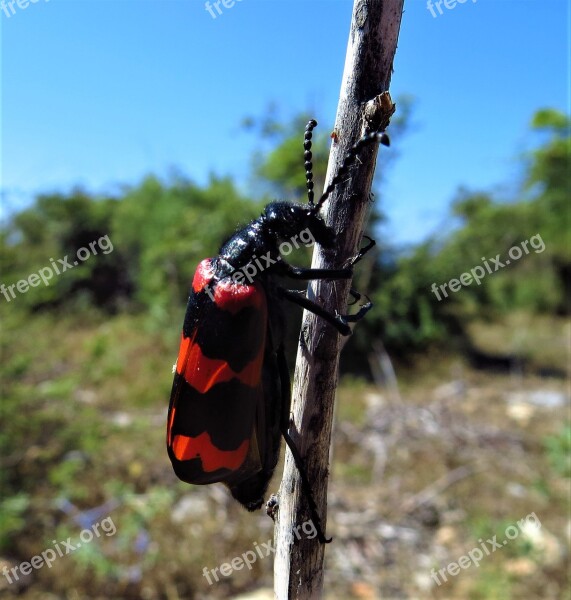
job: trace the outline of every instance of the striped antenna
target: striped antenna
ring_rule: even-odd
[[[312,132],[317,124],[317,120],[311,119],[308,123],[305,129],[304,140],[304,164],[306,172],[306,181],[308,200],[309,205],[313,206],[314,202],[314,193],[313,189],[314,185],[313,178],[312,151],[311,153],[312,141]]]

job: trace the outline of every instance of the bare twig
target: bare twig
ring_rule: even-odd
[[[332,145],[325,187],[332,181],[349,148],[366,132],[384,130],[394,109],[388,91],[402,14],[404,0],[355,0],[336,122],[337,143]],[[293,393],[291,436],[305,461],[308,476],[322,520],[321,525],[325,530],[329,450],[340,345],[339,334],[321,319],[305,311],[303,321],[303,341],[298,351]],[[308,520],[307,504],[300,493],[300,479],[290,452],[286,451],[284,475],[279,495],[279,508],[276,525],[275,594],[277,599],[320,598],[323,582],[324,545],[317,540],[292,534],[294,529]],[[336,250],[328,253],[316,247],[312,267],[325,269],[338,268],[355,255],[361,240],[376,160],[377,146],[370,146],[361,153],[346,182],[336,188],[325,205],[326,222],[338,233]],[[334,312],[347,305],[350,281],[314,282],[308,292],[329,311]]]

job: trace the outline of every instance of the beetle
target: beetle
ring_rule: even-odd
[[[291,394],[289,370],[285,358],[283,300],[288,300],[323,318],[343,335],[351,334],[349,323],[359,321],[372,306],[369,301],[353,315],[332,315],[298,290],[288,290],[277,284],[276,275],[301,280],[330,279],[350,279],[353,273],[352,268],[375,243],[372,239],[343,269],[300,268],[284,262],[281,251],[284,243],[307,234],[324,248],[331,249],[335,243],[335,234],[318,213],[333,190],[346,176],[359,151],[365,146],[377,141],[389,146],[388,136],[383,132],[371,132],[362,137],[348,152],[339,170],[317,203],[314,203],[311,139],[316,120],[310,120],[305,130],[304,151],[308,204],[271,202],[260,216],[236,232],[221,246],[218,256],[203,260],[198,266],[193,279],[186,310],[170,399],[167,423],[167,450],[175,473],[183,481],[193,484],[225,483],[234,498],[250,511],[260,509],[279,456],[282,435],[290,449],[300,473],[311,515],[322,543],[328,542],[322,531],[301,456],[288,433]],[[359,301],[361,295],[351,290],[354,299]]]

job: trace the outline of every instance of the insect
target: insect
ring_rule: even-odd
[[[316,241],[326,248],[334,248],[335,234],[319,215],[320,209],[335,187],[343,181],[358,153],[363,147],[376,141],[389,145],[388,135],[375,132],[363,136],[348,152],[339,170],[317,203],[314,203],[312,154],[312,132],[317,123],[310,119],[304,134],[304,154],[308,204],[273,202],[264,209],[262,215],[234,234],[220,249],[218,256],[203,260],[198,266],[193,279],[187,306],[170,400],[167,427],[167,448],[175,473],[181,480],[193,484],[225,483],[234,498],[250,511],[259,510],[278,460],[282,435],[290,449],[300,472],[312,519],[318,531],[318,539],[323,543],[328,541],[323,534],[301,457],[288,433],[290,413],[290,379],[284,351],[283,301],[288,300],[323,318],[343,335],[351,334],[349,323],[359,321],[372,306],[368,301],[353,315],[331,314],[297,290],[287,290],[276,283],[275,275],[301,280],[352,278],[354,264],[376,243],[372,240],[343,268],[333,270],[300,268],[283,261],[284,244],[297,239]],[[356,302],[361,296],[352,290]]]

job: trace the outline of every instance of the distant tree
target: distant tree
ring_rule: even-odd
[[[364,325],[356,329],[343,364],[353,370],[367,363],[366,354],[378,338],[390,352],[403,356],[454,336],[463,337],[467,320],[485,313],[492,316],[517,308],[539,312],[566,312],[571,302],[571,252],[569,215],[571,138],[569,117],[546,108],[533,115],[532,129],[544,139],[523,161],[523,185],[517,200],[498,203],[490,193],[460,189],[452,205],[450,217],[454,224],[450,234],[431,238],[403,254],[382,236],[382,182],[371,205],[372,217],[368,234],[378,239],[377,254],[366,257],[357,270],[354,287],[370,295],[375,305]],[[254,182],[262,197],[256,203],[240,195],[231,180],[213,177],[203,188],[180,176],[164,182],[151,175],[116,198],[97,198],[78,188],[67,194],[39,195],[32,206],[15,215],[0,230],[0,261],[1,283],[11,285],[66,255],[74,257],[78,249],[107,234],[113,245],[113,252],[98,255],[18,297],[18,307],[35,310],[74,305],[96,305],[108,310],[139,309],[156,316],[183,310],[191,278],[200,259],[215,255],[220,245],[239,226],[258,215],[264,203],[274,198],[305,201],[305,183],[302,148],[303,132],[309,115],[299,115],[284,124],[272,110],[262,119],[247,118],[244,125],[259,136],[260,148],[253,163]],[[432,284],[441,285],[482,263],[482,258],[505,257],[510,248],[538,234],[545,243],[545,251],[535,252],[481,281],[439,299],[431,290]],[[399,144],[410,123],[411,99],[397,99],[397,114],[389,129],[392,139],[392,151],[380,154],[382,159],[398,151]],[[314,168],[318,190],[325,175],[330,128],[321,123],[314,138]],[[295,262],[309,262],[309,253],[300,253]],[[291,345],[296,346],[297,332],[292,330]]]
[[[199,261],[215,254],[222,240],[230,236],[238,225],[250,219],[259,212],[260,205],[241,198],[230,180],[212,178],[207,187],[201,188],[183,179],[164,183],[153,177],[147,177],[138,185],[130,188],[121,199],[98,199],[82,191],[76,190],[67,195],[58,194],[39,196],[33,205],[15,216],[0,232],[0,264],[3,284],[10,285],[51,264],[67,256],[71,265],[78,250],[107,235],[114,249],[106,254],[101,252],[58,276],[54,273],[47,286],[42,284],[18,298],[18,306],[34,309],[43,309],[79,303],[116,311],[123,308],[148,310],[155,315],[164,314],[167,307],[183,306],[194,271]]]
[[[569,119],[554,110],[541,110],[534,116],[531,127],[548,135],[547,139],[524,160],[524,182],[519,198],[511,202],[497,202],[490,193],[460,190],[452,205],[451,216],[456,225],[446,237],[435,236],[384,266],[384,280],[373,280],[373,299],[379,308],[368,321],[366,345],[370,345],[377,335],[393,353],[403,356],[434,343],[456,343],[467,348],[466,326],[472,318],[496,317],[515,308],[537,312],[563,312],[569,308],[571,252],[569,218],[569,202],[571,186]],[[482,258],[505,258],[511,248],[534,238],[535,248],[528,244],[529,254],[492,274],[487,273],[479,285],[473,281],[458,292],[440,291],[440,299],[431,290],[432,284],[439,286],[459,277],[473,268],[484,265]]]
[[[118,204],[118,200],[107,198],[96,199],[82,190],[77,189],[66,195],[60,194],[40,195],[31,207],[15,215],[9,223],[4,226],[0,238],[0,265],[3,283],[8,286],[26,278],[42,269],[52,269],[52,275],[49,279],[46,270],[47,285],[42,284],[18,295],[17,305],[34,309],[59,306],[76,300],[81,297],[94,304],[109,308],[116,308],[120,297],[128,298],[131,290],[131,283],[126,276],[125,261],[120,249],[105,253],[99,250],[98,255],[82,262],[77,266],[72,265],[79,250],[107,235],[112,243],[111,228],[112,216]],[[61,276],[57,274],[53,264],[61,270]],[[67,265],[59,263],[67,258]]]
[[[571,305],[571,213],[570,205],[571,191],[571,119],[562,113],[551,109],[542,109],[535,114],[532,121],[532,128],[549,136],[547,142],[531,154],[525,188],[532,196],[532,210],[542,233],[548,242],[550,257],[562,290],[562,296],[557,308],[561,312],[568,312]]]

